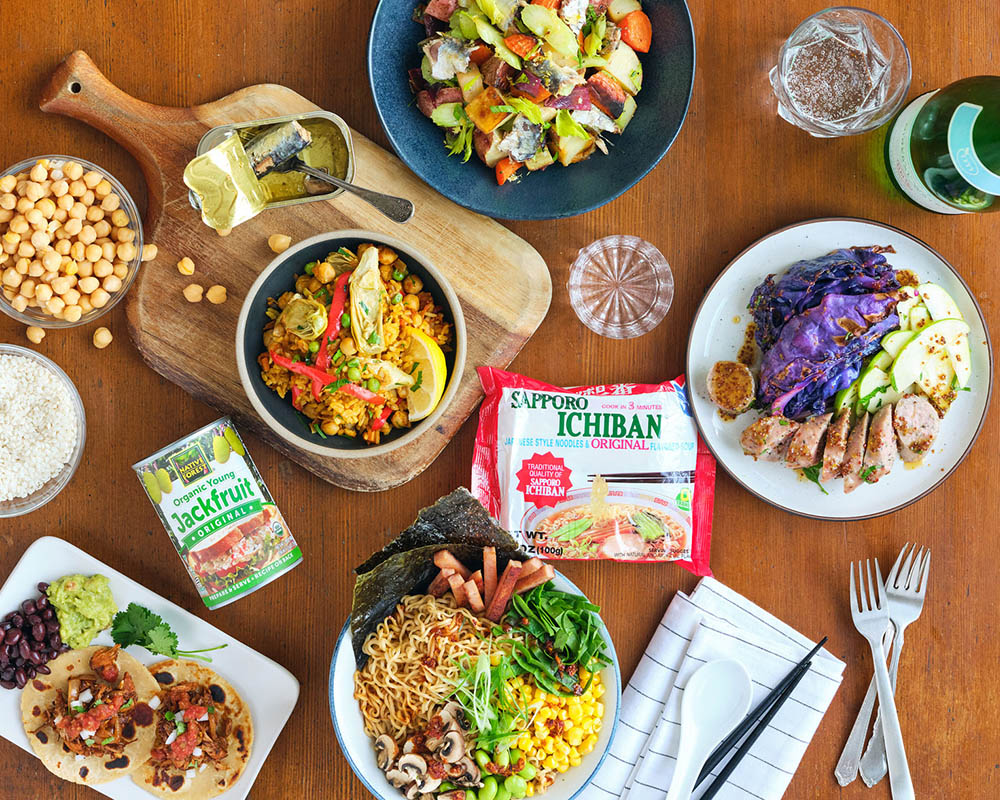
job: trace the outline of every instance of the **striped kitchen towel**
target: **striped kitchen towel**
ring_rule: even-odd
[[[605,762],[583,794],[581,800],[663,800],[672,777],[679,736],[680,700],[688,678],[703,662],[732,657],[745,665],[754,683],[755,706],[815,644],[770,614],[712,578],[704,578],[689,597],[680,592],[674,597],[622,695],[619,726]],[[845,664],[822,649],[803,679],[717,795],[720,800],[780,800],[841,681]],[[711,781],[706,781],[693,797],[698,798]]]

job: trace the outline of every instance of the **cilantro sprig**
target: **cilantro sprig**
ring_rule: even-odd
[[[199,654],[225,648],[226,644],[215,647],[196,650],[178,650],[178,636],[162,618],[148,609],[135,603],[130,603],[126,610],[118,612],[114,618],[112,626],[112,638],[115,643],[124,647],[135,645],[143,647],[152,653],[166,656],[171,658],[182,657],[194,658],[208,662],[213,661],[210,657]]]

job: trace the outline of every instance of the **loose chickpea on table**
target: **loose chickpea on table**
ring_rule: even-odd
[[[0,280],[5,298],[16,311],[24,313],[28,308],[37,308],[44,314],[69,322],[77,322],[86,314],[107,305],[114,294],[120,291],[137,256],[135,222],[121,206],[122,200],[106,176],[95,170],[86,171],[79,162],[68,161],[60,165],[42,158],[29,171],[0,177]]]

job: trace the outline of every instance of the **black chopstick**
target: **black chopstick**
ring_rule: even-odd
[[[716,778],[701,796],[701,800],[711,800],[721,789],[727,780],[776,714],[798,684],[808,671],[811,665],[811,661],[795,668],[791,674],[792,680],[771,706],[765,715],[761,718],[758,726],[751,731],[744,742],[721,770]]]
[[[712,753],[707,760],[696,782],[696,787],[709,777],[711,772],[728,754],[733,747],[753,728],[757,727],[748,739],[749,745],[753,743],[808,670],[812,659],[829,639],[824,636],[814,647],[771,691],[744,719],[734,730]],[[727,765],[728,772],[724,770],[726,776],[731,773],[730,764],[733,769],[749,748],[748,743],[744,744]],[[702,800],[710,796],[706,794]]]

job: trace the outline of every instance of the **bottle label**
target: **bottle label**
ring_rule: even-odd
[[[962,211],[947,204],[931,193],[920,178],[913,163],[910,146],[912,132],[917,116],[924,106],[937,91],[932,91],[915,99],[902,111],[891,129],[888,145],[888,161],[894,177],[905,194],[916,203],[929,210],[945,214],[960,214]]]
[[[955,110],[949,123],[948,134],[948,143],[949,153],[961,177],[970,184],[981,191],[994,196],[1000,196],[1000,175],[991,171],[978,156],[973,144],[973,128],[978,117],[983,110],[981,105],[963,102]]]

